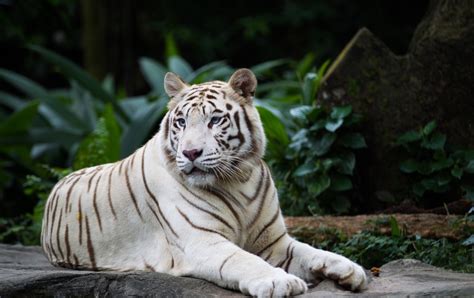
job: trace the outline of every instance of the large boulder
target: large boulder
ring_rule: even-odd
[[[364,195],[375,202],[375,194],[391,193],[399,197],[405,195],[409,185],[399,170],[400,155],[393,147],[393,142],[405,131],[418,128],[436,118],[441,131],[448,135],[448,143],[474,149],[474,1],[431,0],[427,13],[416,30],[406,55],[397,56],[380,40],[365,28],[360,30],[344,49],[332,65],[325,76],[323,85],[318,95],[319,102],[328,105],[352,104],[355,111],[364,115],[366,120],[364,129],[369,147],[362,171],[363,179],[367,182]]]
[[[31,247],[4,245],[0,244],[0,297],[45,296],[63,297],[72,296],[147,296],[170,297],[205,297],[242,296],[240,293],[224,289],[205,281],[193,278],[175,277],[166,274],[143,272],[104,272],[78,271],[55,267],[49,264],[39,247]],[[474,291],[474,275],[458,273],[444,270],[413,260],[399,260],[387,264],[380,268],[380,276],[372,278],[367,290],[361,293],[352,293],[339,288],[334,282],[327,280],[314,287],[306,294],[300,297],[313,297],[370,296],[374,297],[385,296],[425,296],[429,295],[444,296],[455,296],[472,295]]]

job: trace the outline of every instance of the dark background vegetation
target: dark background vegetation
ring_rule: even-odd
[[[50,87],[61,86],[65,82],[44,62],[38,60],[36,55],[23,47],[27,42],[42,46],[65,56],[84,66],[100,80],[109,72],[130,95],[144,92],[147,87],[139,72],[138,58],[144,56],[162,60],[165,56],[165,42],[167,37],[173,36],[182,55],[194,68],[215,60],[225,60],[234,67],[247,67],[261,62],[279,58],[301,59],[309,52],[315,53],[317,66],[327,59],[334,59],[342,48],[361,27],[366,27],[379,37],[397,54],[405,54],[414,31],[426,10],[428,1],[318,1],[235,1],[224,7],[220,1],[149,1],[107,0],[103,1],[45,0],[1,0],[0,5],[0,65],[23,74]]]

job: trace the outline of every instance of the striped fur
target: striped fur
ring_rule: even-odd
[[[44,252],[53,264],[76,269],[105,270],[140,270],[162,272],[180,276],[186,275],[205,279],[224,287],[238,289],[244,293],[259,297],[293,295],[301,293],[307,289],[306,282],[314,282],[324,276],[334,279],[354,290],[363,288],[367,283],[363,269],[342,256],[316,249],[292,239],[287,233],[278,202],[277,193],[268,168],[262,160],[266,143],[261,122],[251,100],[256,86],[255,76],[248,69],[236,71],[227,83],[218,81],[189,86],[174,74],[168,73],[165,79],[165,89],[170,96],[169,111],[163,119],[159,132],[142,147],[130,156],[118,162],[84,169],[73,173],[63,179],[53,188],[45,207],[41,241]]]

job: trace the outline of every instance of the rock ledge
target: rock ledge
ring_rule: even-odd
[[[146,296],[175,297],[208,297],[241,296],[239,293],[220,288],[208,282],[194,278],[174,277],[166,274],[141,272],[103,272],[77,271],[54,267],[50,265],[39,247],[30,247],[6,245],[0,244],[0,297],[45,296],[65,297],[70,296]],[[324,281],[301,297],[373,296],[405,296],[410,295],[411,297],[432,295],[441,296],[467,296],[474,295],[474,274],[468,274],[458,273],[437,268],[415,260],[404,259],[391,262],[381,267],[380,277],[373,277],[368,289],[361,293],[352,293],[342,290],[330,280]]]

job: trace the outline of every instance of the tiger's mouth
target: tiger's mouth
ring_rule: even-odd
[[[210,173],[211,172],[202,169],[195,166],[187,173],[184,174],[188,176],[191,175],[209,175]]]

